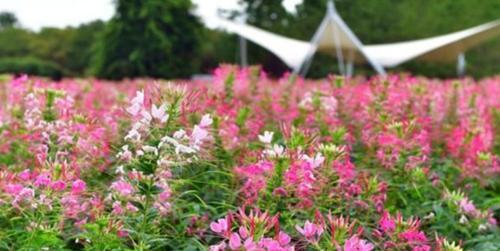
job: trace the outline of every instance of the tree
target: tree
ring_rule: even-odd
[[[66,58],[68,59],[64,64],[67,69],[72,72],[79,75],[83,75],[87,73],[92,62],[92,57],[95,53],[95,49],[96,41],[98,41],[100,33],[105,29],[105,23],[101,21],[94,21],[89,23],[80,25],[76,28],[72,29],[71,28],[72,34],[69,41],[68,47],[67,54]]]
[[[142,77],[147,76],[159,78],[170,78],[187,77],[198,70],[198,52],[200,45],[201,24],[196,17],[191,14],[192,3],[188,0],[117,0],[116,5],[116,13],[106,28],[97,47],[94,72],[99,77],[115,79],[126,77]]]
[[[10,28],[14,27],[18,24],[18,20],[14,13],[8,12],[0,12],[0,29]]]
[[[26,55],[31,53],[30,42],[33,37],[32,33],[26,30],[17,28],[9,28],[7,29],[0,29],[0,57],[14,57]]]

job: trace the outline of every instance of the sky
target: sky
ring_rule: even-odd
[[[113,16],[114,12],[113,0],[0,0],[0,12],[5,11],[13,12],[17,17],[23,27],[36,31],[40,30],[43,27],[57,27],[62,28],[68,26],[75,26],[98,19],[103,20],[108,20]],[[237,0],[192,0],[197,7],[196,12],[209,27],[215,27],[216,23],[215,19],[218,8],[231,9],[237,9],[242,8],[237,4]],[[288,11],[293,12],[296,4],[302,2],[302,0],[285,0],[283,4]]]

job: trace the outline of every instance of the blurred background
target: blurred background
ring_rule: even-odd
[[[247,23],[286,36],[309,41],[325,14],[327,0],[115,0],[0,0],[0,73],[23,73],[46,76],[56,79],[64,77],[85,77],[92,76],[108,79],[147,77],[174,79],[187,78],[197,74],[208,74],[221,63],[240,64],[239,37],[214,28],[214,16],[238,20],[245,17]],[[500,0],[468,0],[338,0],[334,2],[341,16],[363,43],[368,44],[384,43],[424,38],[456,31],[474,26],[500,18]],[[476,78],[500,74],[500,36],[467,52],[467,74]],[[249,42],[247,50],[249,64],[259,64],[272,76],[278,77],[291,70],[271,53]],[[456,77],[456,64],[449,65],[411,62],[390,70],[392,72],[405,72],[433,77]],[[322,77],[331,72],[336,72],[335,58],[317,54],[308,76],[313,78]],[[356,74],[372,74],[369,66],[356,68]]]

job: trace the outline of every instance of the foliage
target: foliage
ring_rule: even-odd
[[[109,23],[97,47],[95,63],[95,74],[100,77],[118,79],[116,78],[147,76],[159,78],[172,78],[187,77],[196,71],[198,63],[196,63],[200,46],[199,34],[201,30],[201,25],[195,16],[190,13],[192,3],[188,0],[181,0],[163,1],[159,0],[139,1],[129,1],[121,0],[116,2],[116,15]]]
[[[10,12],[0,12],[0,29],[12,28],[13,27],[17,25],[18,23],[17,17],[12,13]]]
[[[0,73],[25,74],[29,74],[42,76],[46,76],[50,77],[54,79],[60,79],[64,75],[64,71],[56,64],[52,62],[48,61],[41,60],[36,58],[27,58],[18,57],[14,58],[0,58]]]
[[[0,56],[5,63],[12,65],[14,61],[17,66],[11,66],[5,69],[7,73],[24,73],[42,76],[55,77],[60,77],[62,74],[74,76],[82,76],[86,74],[87,69],[90,65],[94,44],[98,34],[104,27],[104,23],[100,21],[82,25],[76,28],[69,27],[64,29],[50,28],[44,28],[40,31],[36,33],[19,28],[10,28],[0,30]],[[53,70],[49,71],[45,70],[32,70],[33,64],[37,64],[37,67],[43,69],[57,69],[58,73],[54,75]],[[22,67],[18,65],[27,65]]]

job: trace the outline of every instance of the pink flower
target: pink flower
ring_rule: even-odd
[[[314,169],[320,166],[324,162],[325,158],[321,153],[317,153],[314,157],[310,157],[306,155],[303,155],[302,158],[304,160],[310,164],[313,169]]]
[[[37,176],[35,181],[34,184],[34,185],[38,187],[45,186],[49,185],[51,181],[49,174],[45,173],[42,173]]]
[[[127,182],[123,180],[118,180],[120,181],[116,181],[111,184],[111,189],[115,190],[117,192],[122,196],[127,196],[133,193],[134,193],[134,188]]]
[[[315,224],[310,222],[307,220],[305,223],[303,228],[297,225],[296,227],[297,231],[309,240],[316,241],[316,238],[320,239],[319,238],[323,232],[323,230],[321,226]]]
[[[5,186],[4,189],[5,192],[11,195],[18,195],[24,187],[23,185],[19,184],[9,184]]]
[[[395,222],[390,216],[388,212],[384,212],[383,215],[379,221],[379,228],[385,233],[391,233],[395,230],[396,226]]]
[[[53,190],[58,191],[63,191],[66,187],[66,183],[64,181],[58,180],[54,182],[52,182],[52,184],[50,186]]]
[[[271,250],[282,251],[289,250],[285,248],[279,243],[279,242],[271,238],[264,238],[258,242],[259,246],[260,247],[264,249],[262,250]],[[260,249],[255,249],[258,250]]]
[[[458,204],[460,208],[460,211],[470,216],[474,217],[479,214],[479,212],[471,201],[466,198],[459,200]]]
[[[226,232],[229,228],[228,222],[225,218],[221,218],[216,222],[212,222],[210,225],[210,229],[216,233],[222,233]]]
[[[21,180],[26,181],[29,179],[30,179],[30,170],[28,169],[23,170],[21,173],[18,174],[18,175]]]
[[[233,250],[238,250],[241,246],[242,245],[240,236],[236,233],[232,233],[229,239],[229,247]]]
[[[243,239],[245,239],[249,236],[249,232],[248,231],[244,226],[240,226],[239,230],[238,231],[240,235]]]
[[[86,183],[83,181],[79,179],[76,179],[72,184],[72,193],[74,194],[78,194],[86,190]]]
[[[412,248],[412,251],[430,251],[431,249],[431,247],[427,245],[420,245],[422,246],[417,246]]]
[[[18,203],[21,201],[30,201],[34,198],[35,194],[35,192],[33,189],[29,188],[22,188],[20,192],[17,194],[12,202],[12,204],[14,207],[18,207]]]
[[[408,230],[398,235],[409,243],[423,243],[427,242],[427,239],[424,233],[420,231],[412,230]]]
[[[369,251],[373,250],[374,246],[370,243],[369,244],[366,240],[360,239],[355,235],[354,235],[344,243],[343,251]]]
[[[278,241],[280,245],[284,246],[289,244],[291,240],[290,236],[284,232],[281,231],[278,235]]]
[[[35,193],[33,189],[29,188],[24,188],[20,191],[19,196],[22,198],[29,199],[34,197],[35,195]]]
[[[254,251],[259,250],[257,244],[251,239],[253,238],[249,238],[245,240],[244,245],[245,250],[252,251]]]
[[[117,237],[123,238],[128,236],[130,234],[125,230],[118,230],[117,235],[119,236]]]
[[[137,212],[139,209],[132,204],[133,203],[128,202],[126,206],[126,209],[131,212]]]
[[[356,175],[355,168],[354,164],[352,162],[348,161],[337,161],[337,160],[333,162],[333,167],[339,176],[341,181],[348,181],[352,180],[355,176]]]
[[[210,246],[209,250],[212,251],[224,251],[226,248],[226,244],[225,242],[221,242],[218,244]]]
[[[121,203],[119,201],[115,201],[114,203],[113,201],[112,208],[113,208],[112,213],[116,215],[120,215],[123,214],[124,211],[122,205],[121,207]]]

